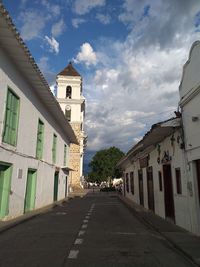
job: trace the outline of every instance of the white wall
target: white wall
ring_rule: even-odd
[[[13,63],[6,55],[2,49],[0,49],[0,86],[1,84],[0,96],[0,161],[13,164],[13,170],[11,182],[11,189],[13,193],[10,197],[9,218],[17,216],[23,213],[27,173],[27,169],[30,168],[37,169],[36,209],[53,202],[53,189],[55,168],[52,163],[52,150],[53,134],[57,134],[57,149],[56,166],[63,166],[64,154],[64,143],[69,146],[69,142],[62,130],[46,109],[44,103],[38,98],[30,84],[26,82],[26,78],[21,75]],[[7,90],[8,86],[17,94],[20,99],[20,107],[18,131],[17,146],[15,147],[8,144],[2,143],[2,137],[4,124]],[[39,118],[44,122],[44,145],[42,161],[35,159],[38,122]],[[59,182],[58,199],[64,198],[65,194],[65,175],[61,169],[59,176]],[[19,168],[23,170],[23,175],[22,179],[18,179],[17,174]],[[12,150],[10,152],[4,149]]]
[[[199,71],[200,65],[200,57],[199,53],[200,49],[200,41],[198,41],[194,43],[191,48],[188,61],[185,64],[183,68],[183,73],[181,82],[180,87],[180,99],[182,100],[188,94],[190,90],[200,85]]]
[[[189,58],[185,65],[184,64],[182,79],[180,86],[180,103],[182,114],[186,155],[186,162],[188,177],[188,183],[190,187],[190,196],[188,201],[189,203],[191,218],[192,231],[200,234],[200,212],[199,195],[197,181],[197,173],[195,164],[195,160],[200,159],[200,111],[199,107],[200,99],[200,79],[199,75],[200,61],[200,42],[196,41],[192,46],[190,51]],[[196,120],[193,119],[196,117]]]
[[[184,150],[180,149],[180,144],[177,143],[177,138],[181,133],[177,130],[174,135],[175,140],[175,149],[174,151],[170,141],[171,136],[168,137],[160,143],[161,152],[159,157],[162,158],[164,151],[168,150],[169,154],[172,158],[171,163],[170,161],[171,167],[173,187],[174,204],[175,210],[175,218],[176,224],[188,230],[197,234],[200,234],[200,231],[198,230],[197,223],[196,215],[193,209],[190,208],[190,205],[195,202],[195,197],[189,195],[187,187],[188,185],[188,175],[185,163],[185,155]],[[149,166],[153,166],[153,173],[154,195],[155,213],[165,219],[164,189],[163,170],[162,163],[157,163],[158,153],[156,146],[149,154]],[[124,173],[129,173],[130,178],[130,172],[134,170],[134,182],[135,192],[132,196],[130,189],[128,194],[126,191],[126,197],[139,204],[139,196],[138,173],[139,168],[140,170],[139,161],[136,154],[136,158],[131,159],[132,164],[128,159],[124,166]],[[147,179],[146,168],[142,168],[143,173],[144,207],[148,209]],[[176,168],[180,168],[181,172],[182,194],[177,194],[176,182],[175,171]],[[159,182],[158,171],[161,171],[162,175],[162,185],[163,189],[160,192],[159,186]]]
[[[77,76],[59,76],[58,74],[57,78],[57,82],[58,86],[57,91],[57,98],[66,98],[66,90],[67,86],[71,86],[72,88],[72,99],[80,99],[81,93],[81,86],[82,80],[81,82],[81,77]]]

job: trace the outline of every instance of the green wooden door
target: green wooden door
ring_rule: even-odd
[[[54,179],[54,201],[57,201],[58,193],[58,179],[59,173],[57,172],[55,172]]]
[[[36,188],[36,170],[33,170],[29,169],[28,171],[27,178],[26,191],[25,195],[24,212],[27,212],[33,210],[35,208],[35,204]]]
[[[12,166],[10,165],[4,165],[0,164],[0,218],[2,218],[9,214],[9,198],[10,192],[11,182]]]

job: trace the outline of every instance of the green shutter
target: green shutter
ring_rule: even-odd
[[[27,212],[34,209],[35,207],[36,188],[36,178],[37,174],[36,170],[28,169],[27,180],[26,185],[26,189],[24,205],[24,212]]]
[[[52,159],[53,163],[56,163],[56,151],[57,141],[57,137],[54,133],[53,138],[52,153]]]
[[[0,161],[0,218],[4,218],[9,212],[9,201],[11,185],[12,167],[12,165],[8,165],[7,163],[3,164]]]
[[[41,159],[42,159],[43,151],[43,147],[44,131],[44,123],[40,120],[39,119],[38,124],[37,140],[36,153],[36,158]]]
[[[8,89],[6,106],[5,119],[4,129],[3,136],[3,142],[16,146],[17,142],[18,121],[19,113],[19,98],[9,89]]]

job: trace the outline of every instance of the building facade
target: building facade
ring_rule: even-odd
[[[70,144],[70,166],[73,170],[71,175],[70,184],[70,189],[73,191],[78,189],[82,186],[83,174],[83,161],[84,151],[86,144],[86,136],[84,130],[85,106],[85,99],[82,93],[82,79],[80,75],[70,62],[66,68],[60,72],[57,76],[57,100],[59,103],[63,112],[75,133],[79,144]]]
[[[188,188],[190,191],[190,207],[191,211],[195,216],[193,219],[194,226],[194,230],[200,232],[200,137],[199,139],[200,133],[200,78],[199,74],[200,60],[200,41],[196,41],[192,46],[189,54],[189,58],[183,67],[183,71],[182,78],[179,89],[180,97],[180,102],[179,104],[181,108],[184,133],[185,148],[186,158],[186,163],[188,175]]]
[[[183,138],[180,118],[174,118],[167,121],[153,125],[151,129],[138,144],[131,149],[127,154],[118,164],[123,171],[124,177],[124,193],[126,197],[138,204],[160,216],[192,232],[198,233],[198,229],[195,229],[195,224],[191,222],[193,221],[196,215],[190,212],[189,201],[191,197],[190,193],[188,190],[188,177],[185,162],[185,156]]]
[[[31,210],[43,207],[66,197],[68,193],[69,167],[68,169],[69,153],[70,142],[77,143],[77,140],[71,127],[50,90],[48,85],[16,29],[9,15],[1,3],[0,6],[0,83],[1,87],[0,94],[0,219],[11,219]]]
[[[198,71],[200,67],[200,42],[196,41],[192,46],[188,60],[184,66],[182,78],[179,89],[180,95],[180,104],[181,112],[176,112],[177,117],[164,122],[153,125],[150,131],[144,136],[142,140],[133,147],[129,151],[118,163],[118,167],[123,170],[124,190],[124,195],[129,199],[160,216],[200,236],[200,141],[199,137],[200,133],[200,114],[199,110],[200,98],[200,77]]]

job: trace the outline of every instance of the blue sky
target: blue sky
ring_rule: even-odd
[[[4,1],[4,3],[22,36],[34,57],[37,63],[40,63],[42,58],[48,58],[48,70],[54,73],[58,73],[66,64],[76,56],[80,49],[81,45],[88,42],[92,47],[98,45],[102,40],[102,38],[106,38],[124,41],[128,32],[126,26],[118,20],[119,13],[120,1],[116,0],[115,5],[109,4],[105,4],[104,0],[97,1],[96,4],[89,4],[96,1],[69,1],[65,0],[52,1],[44,0],[40,1],[34,0],[17,0],[13,2],[9,1]],[[79,68],[82,75],[86,72],[85,66],[81,64],[78,68]],[[48,40],[52,41],[52,37],[56,40],[55,44],[49,44]],[[60,44],[59,47],[56,51],[56,43]]]
[[[52,87],[55,82],[55,75],[66,66],[71,59],[83,78],[83,91],[86,98],[86,121],[85,126],[88,136],[88,145],[86,159],[97,150],[115,145],[126,152],[132,146],[148,131],[152,124],[173,116],[173,111],[177,110],[179,98],[178,89],[182,73],[182,68],[187,59],[192,43],[199,38],[200,22],[200,0],[194,0],[104,0],[17,0],[13,1],[5,0],[3,2],[36,61]]]

